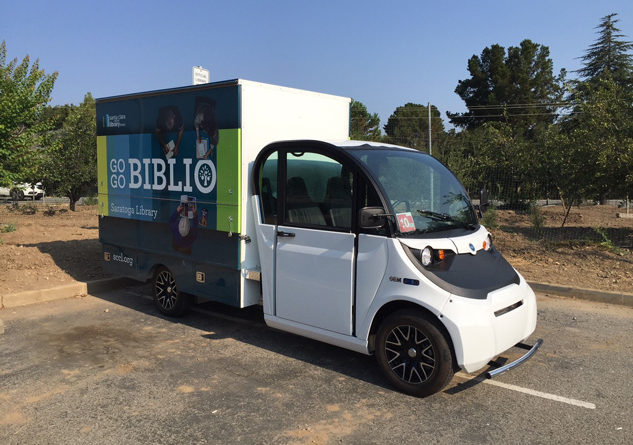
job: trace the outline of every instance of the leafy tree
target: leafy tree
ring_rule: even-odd
[[[578,72],[582,79],[573,83],[570,98],[574,103],[571,114],[561,121],[562,130],[576,150],[581,152],[584,159],[591,160],[586,166],[588,170],[579,180],[584,180],[589,186],[577,183],[577,187],[584,191],[586,198],[597,199],[603,202],[609,197],[622,197],[633,194],[633,126],[633,55],[629,54],[633,47],[633,43],[621,40],[623,36],[615,26],[618,21],[615,14],[610,14],[602,18],[597,28],[599,36],[595,43],[591,45],[582,58],[584,65]]]
[[[584,66],[577,71],[580,75],[583,81],[587,82],[592,86],[596,86],[598,82],[606,77],[610,77],[618,84],[622,86],[631,86],[633,82],[633,56],[629,53],[633,48],[633,42],[621,40],[624,36],[615,25],[620,20],[616,19],[617,14],[613,13],[601,18],[601,23],[597,26],[599,37],[588,49],[582,59]]]
[[[382,137],[380,129],[380,120],[377,113],[370,114],[367,110],[366,106],[361,102],[354,100],[352,100],[350,108],[351,119],[350,138],[356,140],[379,141]]]
[[[537,153],[533,150],[534,144],[530,144],[522,138],[514,134],[513,128],[509,124],[501,122],[489,122],[476,129],[454,134],[444,161],[457,175],[470,193],[477,193],[482,188],[487,188],[496,199],[500,199],[513,206],[525,201],[532,199],[538,194],[541,188],[539,177],[538,163],[533,161]]]
[[[526,39],[522,41],[518,47],[509,47],[506,55],[505,48],[497,44],[484,48],[480,56],[474,55],[468,61],[469,78],[459,81],[455,91],[464,101],[469,110],[464,113],[447,113],[452,124],[465,129],[474,129],[488,122],[506,122],[514,128],[516,133],[522,133],[532,137],[535,127],[551,124],[555,119],[555,112],[562,97],[562,83],[566,74],[563,69],[557,77],[553,73],[553,63],[549,55],[549,48]]]
[[[47,121],[41,118],[44,109],[49,100],[57,76],[56,72],[48,76],[40,68],[37,60],[31,66],[29,55],[25,56],[20,64],[15,58],[7,63],[7,55],[6,44],[4,40],[0,45],[0,185],[7,185],[15,181],[22,181],[27,177],[32,178],[37,164],[37,153],[35,149],[40,145],[40,139],[48,127]]]
[[[428,151],[428,108],[424,105],[408,103],[403,106],[398,106],[388,119],[387,123],[383,127],[387,136],[387,140],[392,143],[407,146],[422,151]],[[438,140],[445,132],[444,127],[439,110],[435,106],[431,105],[431,136],[432,142]]]
[[[50,193],[58,193],[69,198],[71,211],[75,211],[75,205],[79,198],[92,190],[96,183],[96,114],[95,101],[88,92],[79,106],[70,108],[62,127],[57,136],[51,139],[45,153],[44,167],[45,175],[44,182]]]
[[[608,196],[622,197],[628,194],[633,196],[633,126],[633,89],[624,87],[608,75],[588,89],[582,88],[574,93],[578,102],[572,115],[561,124],[570,141],[577,149],[582,151],[583,158],[589,162],[586,166],[588,170],[585,174],[584,182],[589,185],[584,188],[587,197],[604,201]]]

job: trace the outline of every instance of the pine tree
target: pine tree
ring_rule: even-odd
[[[633,82],[633,56],[629,53],[633,48],[633,43],[622,39],[624,36],[615,25],[618,21],[616,12],[602,18],[600,24],[597,26],[599,37],[588,49],[582,59],[584,66],[577,71],[581,78],[594,86],[606,77],[611,77],[615,82],[624,87],[630,86]]]

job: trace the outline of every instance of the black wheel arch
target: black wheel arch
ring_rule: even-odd
[[[440,318],[428,309],[418,304],[409,301],[401,300],[396,300],[387,303],[380,308],[374,317],[369,333],[369,352],[373,353],[375,349],[375,340],[376,334],[382,322],[393,313],[400,311],[408,311],[415,312],[422,314],[438,328],[444,336],[449,345],[453,361],[455,368],[458,368],[453,341],[449,332]]]

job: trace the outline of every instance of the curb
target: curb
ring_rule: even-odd
[[[32,304],[74,297],[87,295],[91,293],[104,291],[121,287],[135,283],[135,281],[127,278],[116,277],[96,280],[85,282],[75,282],[50,288],[26,291],[2,296],[0,296],[0,309],[17,307]]]
[[[606,303],[615,304],[633,307],[633,294],[617,292],[602,291],[593,289],[575,288],[544,283],[528,282],[531,288],[536,292],[552,294],[559,296],[567,297]]]
[[[76,282],[51,288],[20,292],[0,297],[0,309],[17,307],[32,304],[80,296],[84,296],[92,293],[105,291],[140,283],[134,279],[115,277],[83,282]],[[559,296],[633,307],[633,294],[616,292],[612,292],[555,285],[546,283],[527,282],[535,292],[547,293]]]

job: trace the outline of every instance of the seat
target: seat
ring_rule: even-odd
[[[302,177],[292,177],[288,179],[286,191],[286,210],[288,218],[288,222],[297,224],[327,226],[323,213],[320,208],[309,196],[305,182]]]
[[[352,197],[349,180],[342,177],[331,177],[328,181],[325,195],[324,204],[328,218],[332,227],[343,227],[347,228],[351,227],[352,213]]]

